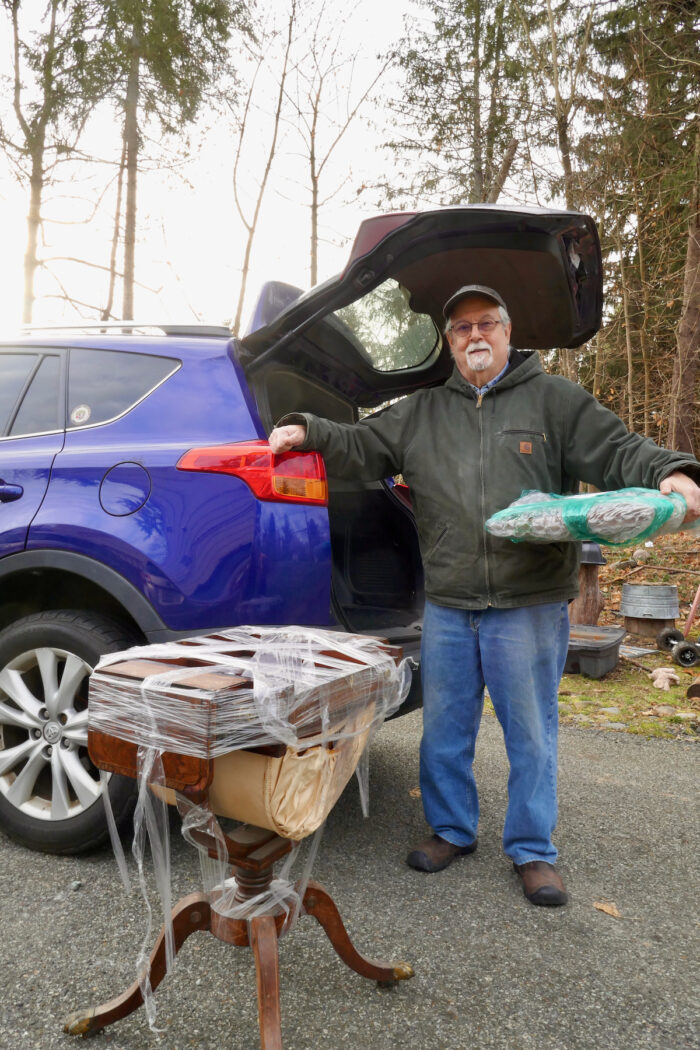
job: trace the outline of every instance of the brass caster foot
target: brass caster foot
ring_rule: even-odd
[[[76,1012],[67,1017],[64,1024],[63,1030],[66,1034],[73,1035],[77,1035],[86,1038],[95,1034],[100,1029],[93,1027],[94,1013],[94,1009]]]
[[[399,963],[392,967],[393,973],[393,979],[387,980],[381,980],[377,981],[377,988],[381,990],[395,990],[399,981],[409,979],[415,975],[412,966],[407,963]]]

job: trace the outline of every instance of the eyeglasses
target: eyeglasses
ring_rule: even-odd
[[[485,319],[478,322],[473,323],[461,321],[451,327],[450,330],[460,338],[471,337],[472,328],[476,326],[482,335],[488,335],[493,332],[497,324],[504,324],[501,320]]]

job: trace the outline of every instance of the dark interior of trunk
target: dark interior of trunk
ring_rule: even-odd
[[[358,482],[329,478],[329,515],[332,556],[332,590],[333,612],[341,625],[354,632],[380,631],[385,637],[404,644],[419,640],[424,598],[423,577],[416,526],[410,507],[389,481]],[[268,430],[287,412],[305,411],[341,422],[352,423],[358,416],[353,404],[336,391],[315,380],[291,370],[271,367],[254,378],[254,390],[261,417]]]

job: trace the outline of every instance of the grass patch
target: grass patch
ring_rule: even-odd
[[[591,679],[581,675],[566,675],[562,678],[559,694],[559,712],[561,724],[636,734],[650,738],[696,740],[700,739],[700,699],[686,697],[686,689],[695,676],[696,667],[689,671],[675,666],[665,654],[658,653],[635,659],[643,667],[637,667],[622,659],[617,667],[600,679]],[[658,666],[670,666],[678,675],[681,683],[667,691],[654,688],[647,672]],[[494,715],[491,702],[487,696],[484,710]]]
[[[695,677],[693,673],[674,666],[666,654],[657,653],[637,660],[643,667],[637,667],[622,658],[617,668],[598,680],[587,679],[579,675],[565,675],[561,682],[559,698],[561,724],[582,724],[597,728],[628,732],[649,737],[669,739],[697,739],[700,731],[700,701],[686,697],[686,689]],[[647,672],[657,666],[672,666],[681,682],[667,691],[654,688]]]

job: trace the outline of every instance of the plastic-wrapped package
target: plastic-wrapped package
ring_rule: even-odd
[[[151,937],[151,913],[144,872],[145,840],[149,840],[165,919],[167,968],[172,963],[167,802],[179,806],[184,837],[199,850],[203,881],[213,909],[222,916],[248,920],[271,909],[285,913],[284,933],[293,926],[299,910],[324,821],[354,771],[358,774],[364,813],[367,809],[367,744],[376,730],[400,705],[410,689],[411,672],[399,649],[375,638],[300,627],[240,627],[210,635],[103,656],[90,679],[88,721],[89,755],[100,769],[139,778],[133,851],[148,912],[148,925],[136,969],[150,1026],[155,1027],[155,1007],[149,983],[147,948]],[[260,895],[242,900],[217,815],[269,830],[296,843],[274,880]],[[293,883],[290,876],[302,839],[317,832],[306,854],[302,878]],[[112,818],[112,841],[122,877],[128,884],[127,869]]]
[[[665,495],[657,490],[632,487],[613,491],[590,494],[566,495],[549,494],[538,491],[527,491],[507,507],[491,516],[486,522],[486,530],[497,537],[509,538],[513,541],[543,542],[592,541],[612,546],[644,540],[653,536],[696,526],[700,523],[682,526],[688,507],[682,496],[675,493]]]

